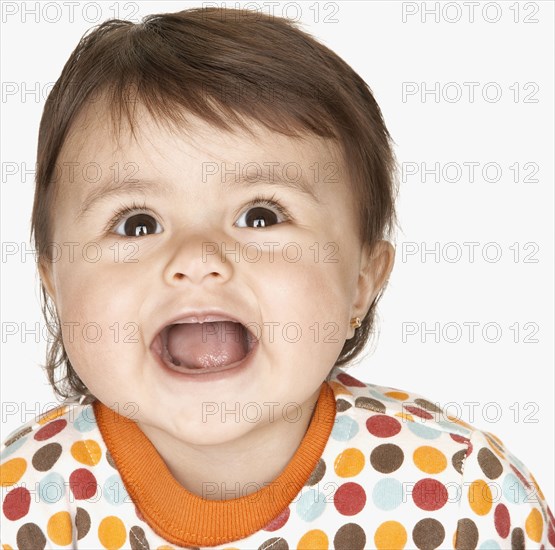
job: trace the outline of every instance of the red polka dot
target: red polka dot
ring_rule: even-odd
[[[72,472],[69,479],[70,487],[76,499],[80,500],[92,498],[96,494],[97,488],[97,482],[95,476],[88,470],[83,467]]]
[[[404,408],[408,411],[414,415],[419,417],[423,419],[433,419],[433,415],[423,409],[420,408],[415,406],[409,405],[404,405]]]
[[[505,538],[509,535],[510,529],[510,516],[509,512],[507,508],[504,504],[498,504],[495,509],[494,514],[494,522],[496,530],[500,537]]]
[[[67,421],[64,419],[59,419],[48,423],[35,433],[34,439],[38,441],[43,441],[52,437],[63,430],[67,424]]]
[[[551,545],[555,547],[555,531],[554,526],[551,522],[548,529],[548,541],[549,541]]]
[[[520,480],[527,488],[531,488],[529,481],[525,478],[521,472],[512,464],[509,464],[511,468]]]
[[[336,491],[334,495],[334,504],[339,513],[348,516],[354,515],[360,512],[364,507],[366,503],[366,494],[362,486],[357,483],[347,482],[340,486]]]
[[[349,375],[350,374],[343,373],[339,373],[336,378],[346,386],[357,387],[366,387],[366,384]]]
[[[19,487],[14,489],[7,494],[4,500],[3,507],[3,511],[6,518],[13,521],[17,520],[28,514],[31,498],[29,491],[23,487]]]
[[[472,444],[468,438],[455,434],[450,433],[450,437],[455,441],[467,445],[468,450],[467,451],[466,456],[470,456],[472,452],[473,448]]]
[[[429,511],[437,510],[443,507],[447,501],[448,497],[448,493],[446,487],[440,482],[431,478],[425,478],[416,483],[412,491],[412,496],[415,503],[418,507],[424,510]]]
[[[401,424],[397,419],[384,415],[377,414],[367,419],[366,426],[369,432],[374,436],[383,438],[397,435],[401,430]]]
[[[270,532],[275,531],[283,527],[288,520],[290,516],[290,509],[291,508],[287,507],[275,518],[268,523],[263,529]]]

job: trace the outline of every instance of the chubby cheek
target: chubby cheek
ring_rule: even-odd
[[[140,355],[145,346],[138,317],[140,305],[139,297],[144,295],[127,277],[113,273],[118,270],[112,266],[107,269],[98,264],[92,266],[86,262],[67,263],[60,271],[59,282],[63,291],[58,309],[61,323],[64,346],[72,365],[85,384],[93,391],[88,382],[98,380],[100,375],[109,372],[113,377],[114,365],[118,364],[118,372],[124,373]]]

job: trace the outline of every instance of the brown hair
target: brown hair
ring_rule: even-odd
[[[310,134],[334,140],[341,151],[355,199],[361,241],[373,247],[378,240],[389,238],[396,222],[395,201],[397,191],[396,164],[389,134],[371,90],[356,72],[332,51],[301,30],[290,20],[247,10],[215,8],[196,8],[174,13],[147,15],[140,24],[122,20],[109,20],[88,31],[71,54],[46,101],[39,129],[35,193],[30,234],[41,263],[48,262],[48,245],[51,235],[50,215],[56,194],[55,175],[56,163],[72,123],[87,103],[103,94],[115,126],[126,115],[133,133],[133,101],[129,101],[130,94],[145,105],[150,113],[167,123],[182,124],[188,111],[221,129],[231,130],[235,125],[249,131],[246,121],[252,118],[275,132],[294,137]],[[41,281],[42,310],[52,337],[48,344],[46,369],[49,382],[59,396],[85,395],[89,392],[72,367],[64,347],[57,313]],[[361,353],[373,331],[376,306],[385,289],[384,284],[353,338],[346,341],[335,365],[339,366],[351,361]],[[59,381],[54,378],[58,367],[67,369]]]

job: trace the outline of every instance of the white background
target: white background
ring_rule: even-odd
[[[346,60],[371,87],[396,144],[399,165],[412,166],[457,163],[464,170],[459,178],[453,164],[443,177],[408,175],[401,181],[398,205],[401,229],[397,237],[397,257],[389,286],[380,305],[379,345],[349,372],[365,381],[420,393],[479,428],[496,434],[534,473],[552,508],[555,501],[554,477],[553,228],[553,77],[553,32],[554,10],[552,2],[492,2],[476,7],[472,21],[467,3],[443,2],[435,16],[433,2],[355,2],[249,3],[262,11],[301,19],[302,26]],[[38,279],[32,253],[5,255],[10,242],[30,250],[29,234],[38,125],[47,93],[82,34],[96,23],[118,14],[123,18],[137,5],[136,20],[147,14],[203,5],[199,2],[111,2],[82,2],[72,16],[65,2],[34,3],[2,2],[2,173],[1,196],[3,257],[1,267],[2,364],[1,368],[2,438],[23,423],[57,403],[39,366],[45,359],[46,340],[34,332],[36,322],[42,326]],[[435,342],[433,333],[402,336],[407,325],[431,329],[440,322],[440,342]],[[472,182],[463,163],[480,162]],[[403,82],[419,91],[402,99]],[[432,91],[438,82],[440,95],[420,95],[423,86]],[[421,257],[423,247],[432,250],[439,245],[439,259],[431,253]],[[473,342],[465,323],[478,323]],[[465,243],[477,241],[474,262]],[[471,102],[467,82],[478,82]],[[481,172],[486,163],[494,163],[484,179]],[[524,323],[532,323],[540,329],[535,335]],[[486,323],[493,323],[484,338],[482,331]],[[523,167],[535,162],[537,173]],[[26,326],[31,332],[24,337],[20,330]],[[528,174],[538,182],[523,181]],[[463,257],[455,261],[458,246]],[[18,334],[8,333],[16,323]],[[514,182],[517,162],[521,170]],[[499,341],[495,342],[497,328],[501,329]],[[228,2],[228,8],[242,3]]]

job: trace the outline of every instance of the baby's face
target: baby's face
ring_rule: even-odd
[[[73,367],[92,393],[108,406],[148,426],[197,445],[227,441],[255,428],[256,409],[262,412],[260,423],[280,415],[296,416],[290,404],[301,404],[315,397],[345,343],[355,333],[349,324],[352,314],[365,313],[378,290],[369,279],[363,288],[359,279],[362,257],[351,193],[342,164],[328,143],[317,139],[295,140],[251,124],[258,136],[220,131],[191,116],[188,130],[169,132],[143,112],[135,139],[124,131],[117,144],[107,119],[92,110],[78,118],[58,161],[59,190],[53,215],[53,239],[60,257],[42,275],[61,320],[64,345]],[[150,346],[161,328],[189,310],[216,308],[244,321],[260,339],[248,369],[232,369],[219,377],[182,376],[162,368]],[[273,204],[247,205],[257,195],[280,203],[283,213]],[[136,203],[141,209],[115,219],[115,212]],[[303,178],[308,188],[303,192],[292,183]],[[241,411],[238,418],[233,414],[221,415],[222,408]],[[109,183],[113,190],[98,192]]]

